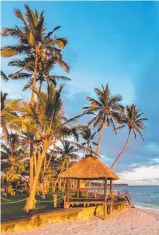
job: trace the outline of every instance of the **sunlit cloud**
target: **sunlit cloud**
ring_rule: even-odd
[[[154,184],[155,185],[159,185],[159,165],[156,165],[152,166],[143,166],[137,167],[133,169],[130,171],[123,171],[118,174],[120,178],[119,183],[128,183],[130,185],[150,185]]]

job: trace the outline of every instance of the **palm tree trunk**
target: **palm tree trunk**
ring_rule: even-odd
[[[67,159],[66,165],[66,169],[70,168],[69,167],[69,161]]]
[[[30,192],[31,192],[33,181],[34,174],[33,167],[34,166],[33,161],[33,145],[31,142],[30,147]]]
[[[128,135],[127,140],[122,150],[119,154],[110,168],[112,169],[123,153],[128,145],[130,137],[131,131],[130,129]]]
[[[45,155],[44,162],[44,173],[46,170],[46,157]]]
[[[65,161],[66,161],[65,159],[61,167],[61,169],[59,175],[58,175],[53,188],[53,192],[55,192],[57,183],[59,179],[60,174],[63,172],[63,169],[65,165]]]
[[[9,158],[10,164],[10,170],[13,174],[14,168],[14,156],[11,155]]]
[[[37,184],[41,170],[43,161],[45,157],[47,150],[47,146],[44,145],[43,150],[40,156],[39,157],[36,171],[35,176],[34,178],[32,187],[30,192],[29,201],[28,207],[29,209],[33,209],[35,206],[35,199]]]
[[[40,93],[42,89],[42,80],[40,80],[40,83],[38,92]]]
[[[50,164],[50,162],[53,156],[51,155],[47,163],[46,170],[47,170]]]
[[[34,170],[36,173],[36,167],[37,163],[36,152],[34,155]]]
[[[34,73],[34,77],[32,87],[31,102],[32,108],[34,105],[34,90],[36,86],[36,82],[37,72],[38,58],[37,48],[36,46],[35,53],[35,58]]]
[[[41,93],[42,87],[42,80],[40,80],[40,83],[38,93]],[[38,112],[39,100],[37,96],[37,103],[36,108],[36,112]]]
[[[104,128],[104,123],[101,128],[98,140],[98,145],[97,146],[96,153],[99,154],[99,152],[101,141]]]

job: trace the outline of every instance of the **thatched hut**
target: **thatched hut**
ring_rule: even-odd
[[[100,204],[105,203],[106,205],[107,199],[107,195],[108,197],[107,191],[108,179],[110,182],[110,197],[112,194],[112,181],[120,178],[108,167],[98,158],[90,155],[86,155],[84,159],[83,157],[79,162],[75,163],[67,170],[60,175],[60,177],[64,178],[67,180],[67,184],[66,203],[68,208],[71,205],[79,205],[81,204],[85,206],[87,204]],[[96,197],[88,196],[83,196],[81,197],[79,192],[80,190],[80,180],[93,181],[91,180],[99,181],[103,181],[104,185],[104,195],[100,195]],[[76,179],[78,183],[78,192],[76,198],[71,198],[69,197],[70,191],[70,179]]]

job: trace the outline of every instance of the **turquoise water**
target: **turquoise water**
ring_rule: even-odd
[[[159,186],[129,186],[125,187],[114,187],[114,191],[115,190],[123,191],[126,190],[130,193],[132,200],[133,204],[137,207],[141,208],[154,210],[159,211]]]
[[[123,186],[117,187],[118,186],[114,187],[113,186],[113,190],[117,192],[118,191],[124,192],[125,190],[129,192],[132,200],[132,204],[137,208],[141,208],[145,209],[154,210],[159,212],[159,186],[127,186],[121,187]],[[100,188],[96,186],[95,186],[92,188]],[[99,190],[103,193],[103,189]]]

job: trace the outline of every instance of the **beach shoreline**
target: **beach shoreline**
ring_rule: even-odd
[[[135,206],[136,209],[150,213],[154,214],[159,215],[159,210],[156,209],[156,210],[152,208],[148,208],[137,206]]]
[[[34,235],[65,235],[63,234],[72,235],[97,235],[95,234],[102,235],[116,235],[120,234],[125,235],[159,235],[159,215],[156,211],[136,208],[130,208],[122,211],[113,215],[107,220],[103,220],[99,217],[95,217],[91,219],[81,220],[77,220],[70,222],[63,222],[52,224],[46,226],[33,231],[34,230],[30,231],[11,233],[13,235],[30,235],[34,232]]]

